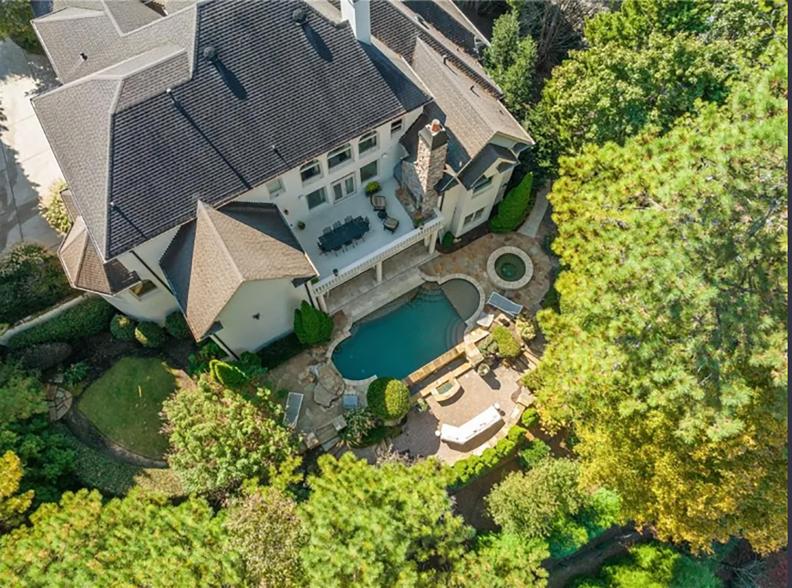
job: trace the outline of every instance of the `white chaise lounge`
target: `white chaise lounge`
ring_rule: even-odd
[[[502,421],[502,417],[499,411],[499,405],[496,403],[462,425],[458,426],[443,424],[437,433],[442,441],[459,445],[464,445],[477,436],[491,428]]]
[[[496,292],[492,292],[489,297],[487,303],[489,305],[500,310],[505,313],[515,317],[522,311],[523,306],[512,301],[506,297]]]

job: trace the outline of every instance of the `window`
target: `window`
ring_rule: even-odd
[[[281,178],[277,178],[266,183],[266,187],[271,198],[274,198],[281,194],[284,190],[284,187]]]
[[[332,151],[328,155],[328,167],[331,169],[352,159],[352,154],[351,145],[348,144]]]
[[[364,184],[368,181],[374,178],[378,175],[378,163],[376,159],[368,164],[364,165],[360,169],[361,184]]]
[[[401,132],[403,124],[403,119],[398,119],[400,120],[393,121],[391,124],[391,135]]]
[[[482,176],[475,182],[473,186],[473,190],[474,194],[480,193],[486,189],[492,184],[493,178],[492,176]]]
[[[306,198],[309,210],[314,208],[326,202],[327,201],[326,194],[324,187],[322,187],[306,195]]]
[[[378,141],[378,136],[376,131],[372,131],[361,138],[358,143],[358,151],[360,155],[372,149],[376,148]]]
[[[350,175],[332,185],[334,202],[337,202],[355,193],[355,180],[354,175]]]
[[[484,213],[486,208],[482,208],[470,214],[464,218],[463,225],[468,225],[477,220],[481,219]]]
[[[300,168],[300,172],[303,183],[315,178],[321,177],[322,173],[320,164],[318,160],[314,160],[307,163]]]
[[[156,285],[152,281],[148,280],[144,280],[139,283],[131,287],[130,290],[137,298],[143,298],[147,294],[155,290],[156,290]]]

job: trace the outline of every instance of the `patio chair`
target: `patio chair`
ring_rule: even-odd
[[[492,292],[487,300],[487,304],[515,318],[522,311],[523,306],[514,302],[508,298],[496,292]]]
[[[383,224],[384,228],[389,231],[393,233],[398,227],[399,223],[398,219],[389,216],[384,219]]]
[[[349,223],[353,221],[353,217],[350,215],[349,215],[345,217],[345,223]]]
[[[384,196],[378,194],[371,197],[371,202],[372,206],[375,211],[384,211],[386,208],[386,200]]]
[[[322,234],[327,234],[331,232],[332,231],[332,227],[328,226],[322,229]]]
[[[332,226],[333,229],[336,229],[341,227],[342,226],[342,222],[340,221],[335,221]]]

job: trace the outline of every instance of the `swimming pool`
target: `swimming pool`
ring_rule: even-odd
[[[351,336],[340,343],[333,352],[332,359],[339,372],[347,379],[360,380],[373,376],[403,378],[462,341],[466,325],[456,308],[465,309],[471,307],[471,296],[475,296],[477,308],[479,296],[475,286],[464,280],[451,280],[441,287],[427,284],[391,303],[353,325],[351,331]],[[469,288],[456,284],[449,288],[445,286],[452,282],[464,282]],[[444,290],[450,292],[455,301],[453,305]]]

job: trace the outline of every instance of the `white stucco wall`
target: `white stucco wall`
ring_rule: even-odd
[[[293,329],[293,313],[303,300],[309,300],[305,286],[294,287],[290,280],[269,280],[243,283],[220,314],[219,319],[223,327],[217,334],[223,342],[237,354],[247,350],[255,350],[269,342],[285,335]],[[253,318],[258,313],[259,319]]]

